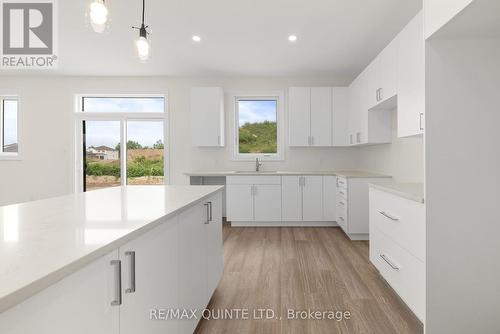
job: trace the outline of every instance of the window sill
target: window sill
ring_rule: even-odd
[[[0,153],[0,161],[21,161],[22,159],[22,157],[18,154],[12,154]]]

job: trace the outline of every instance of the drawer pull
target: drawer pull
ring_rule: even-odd
[[[399,218],[393,216],[383,211],[379,211],[380,214],[389,219],[395,221],[399,221]]]
[[[339,217],[340,220],[344,221],[344,218],[340,216]]]
[[[387,256],[383,254],[380,255],[380,256],[391,268],[395,270],[399,270],[400,269],[399,266],[395,265],[391,260],[389,260]]]
[[[338,203],[341,204],[343,206],[345,206],[345,203],[341,201]]]
[[[340,194],[344,196],[345,196],[345,193],[341,191],[339,191]]]

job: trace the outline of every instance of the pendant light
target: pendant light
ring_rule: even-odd
[[[106,6],[105,0],[93,0],[90,4],[88,14],[92,28],[96,33],[102,33],[106,31],[108,24],[108,10]]]
[[[142,21],[140,27],[133,27],[131,28],[139,30],[139,38],[135,42],[135,47],[138,58],[143,62],[145,62],[150,59],[150,55],[151,49],[150,40],[148,40],[148,35],[150,34],[147,30],[148,26],[144,24],[145,18],[145,0],[143,0],[142,3],[143,6],[142,11]]]

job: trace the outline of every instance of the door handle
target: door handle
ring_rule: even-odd
[[[114,298],[111,302],[112,307],[113,306],[118,306],[122,304],[121,283],[121,261],[119,260],[113,260],[109,263],[114,267]]]
[[[129,288],[125,289],[125,293],[135,293],[136,289],[136,283],[135,274],[136,270],[135,261],[135,251],[127,251],[126,253],[125,251],[125,256],[129,257],[129,267],[130,265],[129,274]]]
[[[206,219],[204,223],[205,224],[209,224],[210,220],[209,219],[209,206],[208,202],[206,203],[204,203],[204,205],[206,208]]]
[[[209,208],[209,221],[212,222],[213,222],[212,209],[212,202],[210,201],[208,202]]]
[[[395,270],[399,270],[400,268],[390,260],[389,260],[387,256],[383,254],[380,255],[380,256],[391,268]]]
[[[395,221],[399,221],[399,218],[393,216],[383,211],[379,211],[380,214],[389,219]]]

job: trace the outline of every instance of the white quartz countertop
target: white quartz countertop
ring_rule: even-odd
[[[0,207],[0,312],[8,309],[102,256],[108,253],[179,213],[184,209],[202,200],[224,187],[218,186],[129,186],[111,188],[76,194],[32,202]]]
[[[391,176],[383,175],[369,172],[361,171],[268,171],[264,170],[259,172],[253,171],[194,171],[185,173],[185,175],[192,176],[226,176],[249,175],[276,175],[280,176],[287,175],[325,175],[340,176],[348,178],[391,178]]]
[[[395,195],[418,202],[424,203],[424,183],[402,183],[391,181],[381,181],[379,182],[374,182],[370,183],[370,187],[394,194]]]

